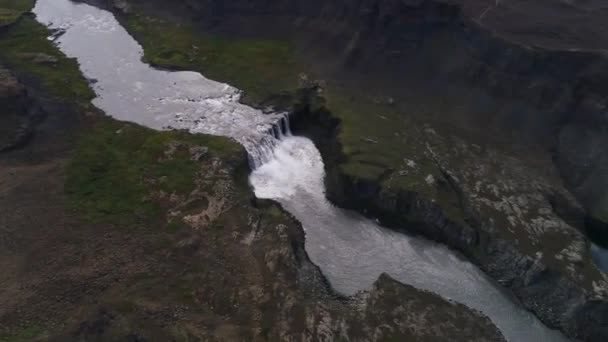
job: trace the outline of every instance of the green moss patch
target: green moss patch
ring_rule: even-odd
[[[73,159],[69,165],[66,187],[73,208],[91,220],[131,226],[144,224],[161,215],[160,204],[152,198],[153,194],[160,191],[170,194],[187,194],[195,188],[194,180],[201,167],[200,161],[193,159],[188,148],[192,146],[204,146],[210,148],[210,154],[224,158],[242,157],[242,149],[237,143],[225,138],[190,134],[180,131],[160,132],[135,125],[104,119],[96,123],[94,127],[80,138]],[[170,226],[168,230],[178,230],[177,223]]]
[[[9,9],[4,8],[0,8],[0,27],[9,25],[13,23],[20,17],[21,13],[20,11]]]
[[[35,3],[35,0],[0,0],[0,8],[10,9],[18,11],[23,13],[26,12],[30,11],[33,7]]]
[[[22,15],[30,10],[33,6],[35,2],[34,0],[0,0],[0,28],[10,25],[17,21]]]
[[[295,89],[297,82],[297,69],[292,45],[285,41],[265,39],[230,39],[203,33],[191,24],[182,22],[176,23],[158,18],[149,17],[143,14],[132,14],[123,23],[143,47],[145,52],[144,58],[146,62],[162,67],[193,70],[200,72],[210,79],[221,80],[245,91],[247,101],[259,102],[271,95],[287,89]]]
[[[372,97],[368,94],[359,94],[347,89],[336,87],[329,87],[325,93],[327,101],[326,105],[335,117],[341,119],[341,126],[337,137],[346,158],[341,170],[347,175],[359,179],[380,181],[381,186],[393,189],[405,189],[416,192],[428,198],[433,198],[437,196],[435,187],[428,184],[427,179],[430,175],[435,179],[441,179],[441,173],[434,161],[427,157],[428,152],[423,140],[422,133],[413,122],[403,115],[390,98]]]
[[[7,27],[15,23],[22,15],[31,10],[35,2],[34,0],[0,0],[0,29]]]
[[[177,23],[157,16],[148,16],[144,9],[135,7],[131,14],[124,16],[123,24],[143,46],[145,53],[144,59],[151,64],[171,68],[195,70],[212,79],[227,82],[245,91],[247,102],[261,103],[275,95],[296,89],[300,65],[296,61],[292,44],[286,40],[272,40],[228,37],[204,33],[192,23],[184,22]],[[422,156],[425,147],[414,137],[411,126],[390,98],[384,98],[378,94],[362,94],[330,84],[323,95],[327,101],[323,104],[342,121],[338,138],[347,159],[341,171],[356,178],[377,180],[401,169],[405,156]],[[390,185],[394,187],[404,187],[433,196],[424,178],[430,174],[439,177],[439,173],[433,162],[427,159],[419,165],[422,169],[420,173],[391,178]]]
[[[0,331],[0,342],[27,342],[31,341],[36,338],[40,338],[44,331],[40,328],[36,326],[30,326],[18,331]]]
[[[47,28],[29,16],[23,16],[20,20],[6,29],[0,32],[0,61],[5,63],[22,79],[32,80],[46,94],[50,94],[58,99],[72,102],[87,103],[94,97],[94,93],[81,73],[77,62],[73,59],[68,58],[62,53],[57,48],[52,42],[47,39],[50,34]]]

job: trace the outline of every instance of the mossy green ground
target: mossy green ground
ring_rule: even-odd
[[[345,89],[329,87],[326,92],[327,105],[333,114],[340,119],[342,123],[337,137],[343,148],[343,152],[347,158],[347,162],[341,166],[344,173],[352,177],[373,180],[383,179],[383,186],[394,188],[404,188],[432,196],[424,178],[430,175],[439,179],[439,170],[433,161],[425,157],[426,148],[422,143],[420,136],[421,132],[414,129],[414,123],[397,108],[386,99],[374,98]],[[398,176],[394,174],[400,170],[408,170],[406,156],[416,163],[416,172],[409,172]]]
[[[154,323],[150,323],[148,317],[142,319],[142,305],[161,302],[167,307],[180,303],[197,308],[202,306],[195,295],[208,286],[230,292],[234,283],[218,276],[216,270],[225,252],[223,239],[234,240],[226,232],[226,227],[247,229],[252,209],[249,201],[252,196],[247,180],[246,156],[242,146],[228,138],[189,134],[183,131],[160,132],[129,123],[119,122],[91,110],[88,117],[82,117],[69,139],[74,145],[65,157],[69,159],[65,169],[65,190],[68,208],[78,222],[77,229],[68,230],[64,240],[53,246],[53,253],[59,253],[62,267],[69,268],[72,263],[79,264],[78,268],[92,266],[73,254],[69,249],[88,248],[79,241],[73,233],[80,230],[90,231],[86,238],[102,243],[115,230],[126,236],[137,236],[133,243],[134,254],[142,258],[159,258],[145,271],[136,268],[118,276],[128,278],[126,290],[109,291],[91,302],[81,302],[79,312],[70,312],[71,304],[79,302],[77,286],[68,281],[61,285],[62,290],[70,293],[69,305],[50,296],[44,296],[52,303],[46,306],[66,305],[65,315],[78,320],[96,305],[106,306],[119,322],[119,327],[107,333],[123,341],[133,330],[155,331]],[[21,79],[36,80],[29,87],[37,88],[38,95],[77,108],[88,107],[93,93],[80,73],[76,61],[67,58],[46,38],[50,32],[29,16],[24,16],[0,31],[0,59]],[[186,235],[195,233],[182,218],[189,211],[203,210],[207,203],[202,200],[189,203],[182,214],[170,220],[163,200],[153,196],[162,192],[184,198],[196,187],[197,174],[207,171],[205,182],[214,185],[218,181],[230,182],[231,210],[213,219],[204,233],[203,249],[206,260],[190,265],[165,251],[179,249],[176,243]],[[43,317],[40,323],[34,318],[31,323],[17,322],[8,326],[0,325],[0,342],[20,342],[46,339],[64,328],[61,324],[50,326],[46,323],[55,317]],[[154,333],[161,340],[188,340],[188,321]],[[37,65],[23,59],[23,54],[43,53],[58,59],[58,63]],[[268,211],[268,222],[289,222],[287,217],[273,204],[260,211]],[[119,246],[111,251],[106,250],[121,244],[120,242],[104,246],[101,253],[111,254],[112,261],[125,251]],[[219,170],[203,170],[201,165],[212,163],[218,158],[226,169]],[[190,147],[206,147],[206,152],[194,161]],[[158,269],[163,267],[176,273],[168,282],[165,274],[158,274]],[[222,295],[215,304],[216,309],[227,305],[221,290]],[[24,311],[36,310],[34,303],[24,303]],[[135,276],[136,272],[149,272],[149,278]],[[151,248],[139,255],[137,248]],[[237,278],[242,272],[229,273]],[[40,227],[30,226],[32,230],[38,232]],[[38,287],[37,291],[54,291]],[[0,0],[3,7],[8,2]],[[87,283],[94,290],[96,285]]]
[[[170,148],[170,144],[182,144],[186,146],[203,146],[209,148],[209,155],[226,159],[243,157],[242,148],[235,142],[225,138],[202,135],[191,135],[182,131],[159,132],[129,123],[124,123],[109,119],[103,119],[96,123],[94,128],[85,132],[79,139],[73,159],[69,166],[66,188],[72,207],[82,213],[90,220],[130,226],[144,225],[159,218],[161,211],[160,205],[151,198],[154,192],[162,191],[169,194],[188,194],[195,186],[194,181],[200,168],[200,162],[192,159],[188,150],[178,149],[168,159],[164,153]],[[174,223],[170,229],[177,230]]]
[[[144,48],[144,60],[163,67],[195,70],[212,79],[232,84],[246,93],[245,101],[259,104],[273,95],[296,89],[298,85],[298,75],[307,69],[297,61],[292,42],[280,40],[226,37],[221,35],[210,35],[197,28],[194,23],[174,22],[169,19],[149,15],[143,9],[135,8],[133,14],[125,15],[123,22],[128,30]],[[417,143],[405,144],[414,138],[407,135],[410,130],[408,123],[393,105],[379,103],[369,94],[361,94],[329,84],[324,95],[328,109],[343,122],[338,137],[347,160],[341,167],[346,174],[359,178],[376,180],[403,167],[403,156],[411,151],[410,155],[422,154],[421,145]],[[419,165],[427,173],[422,177],[415,175],[389,178],[387,186],[402,187],[422,192],[430,192],[423,178],[430,174],[437,176],[438,171],[433,163],[427,160]]]
[[[268,39],[264,40],[248,39],[225,39],[215,35],[203,34],[190,23],[176,23],[159,18],[155,18],[141,14],[133,14],[128,16],[124,23],[145,50],[144,61],[162,67],[186,69],[199,71],[209,78],[223,81],[246,91],[245,101],[260,102],[270,95],[285,90],[295,89],[298,75],[292,45],[284,41]]]
[[[24,13],[30,10],[35,1],[30,0],[0,0],[0,19],[2,14],[11,12],[16,16],[10,26],[0,29],[0,61],[10,67],[12,71],[16,73],[19,78],[31,80],[44,93],[69,102],[88,103],[95,95],[80,72],[77,62],[61,53],[52,42],[47,39],[50,34],[49,30],[38,22],[30,15]],[[36,56],[52,57],[57,62],[35,62]]]
[[[18,331],[4,332],[0,331],[0,342],[28,342],[38,338],[41,338],[44,332],[43,330],[36,326],[29,326],[31,327],[24,328]]]
[[[22,15],[33,7],[35,0],[0,0],[0,28],[7,26],[15,22]]]

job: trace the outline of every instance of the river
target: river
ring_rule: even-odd
[[[66,56],[76,58],[84,75],[93,81],[92,86],[97,95],[92,103],[116,119],[129,121],[157,129],[182,128],[192,132],[228,136],[242,143],[249,152],[253,171],[249,179],[257,197],[277,200],[302,223],[306,234],[306,251],[328,280],[334,290],[344,295],[350,295],[369,288],[381,273],[385,272],[397,280],[459,302],[486,314],[509,341],[568,341],[560,333],[550,330],[519,304],[505,291],[476,267],[442,245],[391,231],[356,213],[335,207],[325,198],[323,161],[315,145],[307,138],[290,136],[288,121],[283,113],[267,114],[239,103],[240,92],[232,86],[210,80],[195,72],[174,72],[152,68],[141,61],[143,50],[118,22],[110,12],[85,4],[62,0],[38,0],[34,9],[38,22],[63,33],[52,37]]]

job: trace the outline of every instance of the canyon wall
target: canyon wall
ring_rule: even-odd
[[[556,12],[555,21],[570,13],[575,19],[581,15],[573,9],[562,9],[563,3],[533,4],[516,25],[517,17],[510,7],[487,8],[489,1],[364,0],[360,1],[238,1],[183,1],[189,14],[204,26],[223,31],[251,34],[289,35],[297,37],[299,52],[323,78],[341,79],[395,99],[413,116],[457,129],[483,143],[517,144],[551,153],[566,183],[589,210],[591,226],[605,231],[608,220],[608,151],[602,148],[608,141],[608,85],[608,60],[601,49],[585,50],[591,44],[580,37],[569,34],[570,26],[559,26],[551,41],[532,28],[542,24],[552,28],[552,23],[539,23],[535,20]],[[595,34],[599,48],[608,35],[600,31]],[[560,37],[569,50],[557,50],[544,48],[557,46]],[[484,9],[491,10],[484,21],[478,19]],[[503,19],[487,23],[490,15]],[[513,26],[532,27],[527,31],[509,27]],[[576,25],[589,24],[579,18]],[[589,21],[599,23],[595,14]]]
[[[606,277],[595,268],[588,253],[588,241],[580,232],[586,228],[597,241],[606,236],[608,180],[608,153],[605,149],[608,119],[606,114],[608,70],[601,40],[605,36],[600,29],[594,35],[600,42],[582,40],[565,25],[554,26],[550,21],[565,16],[569,9],[564,2],[546,0],[526,5],[535,10],[521,17],[513,16],[512,8],[493,1],[374,0],[286,1],[187,1],[177,6],[147,1],[115,2],[119,11],[130,12],[130,4],[156,11],[167,10],[181,18],[191,18],[205,31],[229,36],[286,38],[295,42],[296,52],[307,72],[332,88],[338,85],[358,90],[357,96],[369,96],[411,119],[415,127],[402,130],[396,119],[385,136],[359,138],[363,141],[345,147],[337,137],[356,124],[368,126],[370,131],[387,119],[383,113],[334,115],[334,106],[296,105],[294,127],[313,138],[322,151],[327,165],[328,197],[337,204],[362,211],[394,228],[417,232],[458,249],[514,293],[549,326],[563,330],[568,335],[590,341],[603,341],[608,337]],[[362,161],[357,149],[367,149],[367,145],[384,145],[383,153],[390,154],[389,148],[403,153],[406,166],[392,161],[382,164],[371,158]],[[343,165],[355,158],[359,165],[383,169],[380,175],[369,176],[359,169],[346,172]],[[415,187],[392,187],[398,177],[417,177]],[[394,133],[408,142],[387,146],[382,139]],[[493,27],[487,19],[500,18]],[[420,184],[433,192],[420,191]]]

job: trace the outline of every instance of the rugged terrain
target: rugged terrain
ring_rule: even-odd
[[[0,341],[73,340],[83,341],[116,340],[138,341],[249,340],[334,340],[499,341],[503,338],[487,318],[463,306],[401,284],[383,275],[372,289],[353,298],[339,298],[332,294],[319,271],[306,259],[302,228],[276,204],[255,199],[247,182],[248,167],[245,152],[238,144],[225,138],[189,134],[180,131],[157,132],[139,126],[110,119],[90,105],[92,93],[73,60],[66,58],[46,38],[50,33],[26,13],[33,1],[0,0],[0,14],[10,13],[0,29],[0,121],[1,132],[0,175]]]
[[[249,103],[293,109],[296,129],[312,137],[322,149],[328,170],[327,185],[330,199],[341,206],[357,209],[399,230],[423,234],[459,250],[514,293],[548,325],[585,340],[605,340],[608,335],[608,278],[596,268],[589,253],[589,240],[605,241],[607,200],[606,103],[606,8],[598,1],[441,1],[437,0],[395,1],[386,0],[348,1],[183,1],[169,5],[155,1],[114,1],[107,4],[145,48],[147,61],[161,66],[194,69],[245,90]],[[298,87],[310,88],[311,92],[296,91]]]

